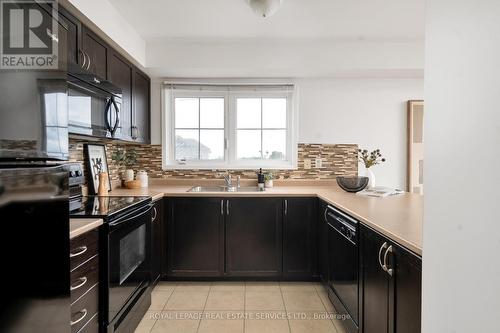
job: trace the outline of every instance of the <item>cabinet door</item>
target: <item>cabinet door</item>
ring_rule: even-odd
[[[389,332],[389,299],[390,277],[382,268],[379,262],[379,250],[386,241],[383,237],[367,228],[361,226],[361,244],[362,278],[362,291],[363,295],[362,310],[362,331],[365,333],[385,333]]]
[[[328,260],[329,262],[328,253],[328,226],[327,222],[325,218],[325,212],[327,206],[325,202],[321,201],[319,205],[318,218],[318,235],[317,237],[319,246],[318,247],[319,269],[319,273],[321,280],[324,284],[328,284],[329,276],[328,272],[329,270]]]
[[[106,79],[107,69],[107,64],[108,48],[106,44],[98,37],[91,31],[87,27],[82,27],[82,50],[87,56],[87,60],[88,62],[85,67],[92,73],[102,79]]]
[[[151,240],[152,251],[151,262],[152,266],[151,271],[152,281],[154,285],[160,278],[162,270],[163,247],[163,204],[161,199],[154,203],[152,217]]]
[[[132,65],[117,53],[113,51],[111,51],[108,58],[108,80],[122,90],[122,102],[120,112],[120,118],[119,127],[116,132],[115,137],[126,140],[131,140],[132,120]]]
[[[400,247],[394,245],[393,260],[393,264],[396,267],[393,276],[393,291],[391,299],[394,301],[392,308],[393,310],[391,323],[394,325],[394,332],[417,333],[421,333],[421,302],[422,280],[422,262],[420,258]]]
[[[143,143],[150,143],[150,79],[144,74],[135,68],[133,78],[133,120],[132,137],[135,141]]]
[[[284,206],[283,233],[283,276],[291,278],[312,278],[316,271],[316,226],[317,198],[287,198],[283,200]]]
[[[282,269],[282,200],[278,198],[232,198],[226,200],[226,273],[230,276],[280,276]]]
[[[83,56],[80,50],[81,48],[81,23],[73,16],[63,8],[60,8],[59,13],[59,19],[64,23],[67,28],[67,59],[69,65],[77,65],[82,64]]]
[[[168,242],[168,258],[167,262],[168,270],[167,274],[173,277],[214,277],[223,275],[224,259],[224,213],[222,209],[223,200],[214,198],[173,198],[169,202],[168,228],[167,232]]]

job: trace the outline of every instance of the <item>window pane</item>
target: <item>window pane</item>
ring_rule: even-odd
[[[286,98],[264,98],[262,102],[263,112],[263,128],[286,128],[286,116],[287,118],[286,109],[287,107],[286,102]]]
[[[224,98],[200,98],[200,128],[224,128]]]
[[[198,108],[199,98],[175,98],[175,128],[199,128],[199,106]]]
[[[237,159],[261,159],[261,130],[237,130]]]
[[[175,130],[175,159],[178,160],[184,159],[189,160],[197,160],[199,157],[199,136],[198,138],[199,133],[198,130]]]
[[[237,128],[261,128],[261,98],[237,98]]]
[[[200,159],[205,160],[220,160],[224,159],[224,130],[200,130]]]
[[[265,159],[282,160],[286,160],[286,130],[263,130],[263,155]]]

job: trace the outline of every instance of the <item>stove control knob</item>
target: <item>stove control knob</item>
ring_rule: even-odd
[[[351,230],[349,228],[347,231],[347,237],[348,239],[352,239],[353,238],[353,234]]]
[[[69,177],[71,178],[75,177],[75,172],[74,171],[70,171],[69,173]]]
[[[82,176],[82,172],[80,170],[76,170],[75,173],[77,177],[78,177]]]

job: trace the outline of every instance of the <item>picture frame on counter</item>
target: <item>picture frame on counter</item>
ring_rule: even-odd
[[[89,194],[95,195],[98,193],[99,183],[99,174],[102,172],[107,172],[108,174],[106,187],[108,192],[111,190],[111,184],[109,174],[109,170],[106,155],[106,149],[105,145],[101,144],[90,143],[86,143],[84,146],[84,154],[87,167],[88,188]]]

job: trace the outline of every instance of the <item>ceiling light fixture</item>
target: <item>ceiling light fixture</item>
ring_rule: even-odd
[[[248,4],[257,15],[261,17],[266,18],[273,15],[275,13],[276,13],[278,9],[284,0],[245,0]]]

